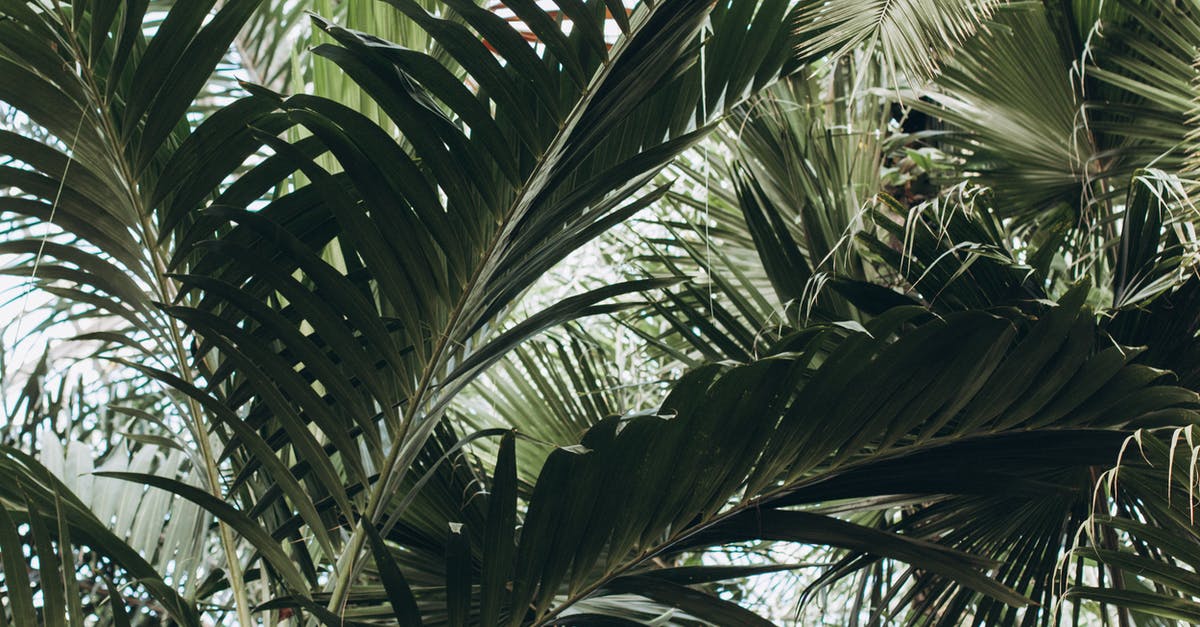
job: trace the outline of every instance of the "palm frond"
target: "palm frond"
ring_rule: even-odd
[[[1109,169],[1120,163],[1127,170],[1130,166],[1152,168],[1191,175],[1186,160],[1197,151],[1191,135],[1195,132],[1194,66],[1196,59],[1193,43],[1200,32],[1200,8],[1188,3],[1176,5],[1127,1],[1116,3],[1112,11],[1121,13],[1098,24],[1085,58],[1089,63],[1082,72],[1089,88],[1087,111],[1090,129],[1098,136],[1098,144]]]
[[[930,89],[913,95],[912,105],[944,121],[949,127],[942,140],[966,150],[964,170],[978,173],[978,181],[1002,195],[1001,205],[1024,213],[1010,216],[1025,223],[1042,212],[1070,211],[1075,222],[1088,207],[1091,181],[1106,170],[1098,161],[1097,150],[1081,112],[1082,99],[1069,72],[1074,59],[1064,55],[1043,8],[1030,4],[1001,8],[989,23],[987,35],[981,34],[966,42]],[[1088,221],[1094,224],[1105,216],[1097,214]]]
[[[17,624],[64,624],[69,619],[72,625],[80,625],[85,617],[81,599],[91,597],[97,605],[107,597],[113,612],[123,612],[119,594],[110,586],[107,592],[83,589],[75,576],[79,568],[100,569],[108,578],[119,578],[124,585],[141,586],[159,607],[182,625],[200,626],[199,617],[193,606],[159,576],[155,569],[121,538],[116,535],[65,485],[35,459],[8,446],[0,449],[0,465],[7,480],[0,489],[0,544],[10,612]],[[37,573],[37,591],[41,596],[40,607],[35,606],[30,571]],[[29,525],[32,537],[18,535],[16,524]],[[32,568],[25,555],[37,556],[40,567]],[[76,547],[86,547],[93,556],[89,557]]]
[[[524,514],[519,539],[485,541],[474,576],[481,587],[483,622],[547,624],[582,600],[632,592],[666,603],[692,597],[676,587],[636,587],[679,552],[757,539],[831,545],[859,556],[833,570],[830,577],[843,577],[881,558],[908,563],[915,569],[889,587],[888,596],[907,608],[915,593],[924,595],[905,622],[920,623],[928,617],[1005,611],[987,596],[1017,607],[1025,602],[1008,584],[1048,600],[1058,555],[981,526],[970,514],[1022,505],[1026,515],[1045,521],[1043,540],[1063,548],[1090,495],[1087,467],[1115,460],[1128,426],[1154,420],[1164,412],[1195,418],[1195,393],[1151,384],[1150,370],[1129,363],[1135,353],[1098,345],[1092,315],[1081,306],[1085,290],[1075,289],[1060,306],[1044,309],[1038,319],[965,313],[922,324],[889,341],[898,321],[912,318],[912,311],[871,322],[868,333],[852,334],[818,360],[828,337],[815,331],[795,352],[741,366],[709,366],[684,376],[655,415],[605,418],[579,444],[552,451],[521,511],[511,440],[502,445],[488,500],[487,535]],[[878,529],[822,510],[844,500],[894,496],[923,503],[915,515]],[[711,600],[686,606],[686,611],[718,624],[733,609]],[[1008,586],[984,576],[988,564],[1018,560],[998,573]],[[930,360],[949,343],[957,347],[955,360]],[[1026,432],[1026,428],[1049,425],[1053,430]],[[982,489],[980,473],[995,478]]]
[[[1093,564],[1108,571],[1109,576],[1090,581],[1081,576],[1082,569],[1075,569],[1071,587],[1064,593],[1064,599],[1075,604],[1094,603],[1113,606],[1125,617],[1135,616],[1138,623],[1154,624],[1154,617],[1168,621],[1195,622],[1200,619],[1200,587],[1196,583],[1196,573],[1200,565],[1200,538],[1195,523],[1197,461],[1196,426],[1139,432],[1128,441],[1119,465],[1106,473],[1105,480],[1098,489],[1110,495],[1115,503],[1098,499],[1085,534],[1081,533],[1071,557],[1081,563]]]
[[[1000,3],[996,0],[858,0],[846,2],[831,2],[808,0],[800,3],[801,9],[797,17],[798,31],[803,41],[800,51],[803,56],[841,55],[861,46],[874,50],[890,65],[889,78],[894,79],[899,72],[916,81],[927,80],[937,75],[944,61],[952,56],[958,46],[975,34]]]
[[[176,163],[231,163],[218,152],[218,138],[264,141],[274,153],[198,215],[192,209],[202,197],[176,193],[169,214],[197,216],[175,261],[194,260],[181,280],[197,301],[168,309],[206,339],[195,354],[213,357],[206,388],[184,385],[187,396],[237,427],[223,454],[261,460],[266,446],[282,459],[271,467],[254,463],[239,472],[243,479],[258,471],[285,480],[293,445],[314,465],[301,471],[303,481],[320,480],[321,493],[288,495],[293,506],[313,512],[327,490],[345,521],[360,507],[365,526],[382,522],[389,503],[451,400],[472,378],[523,340],[567,319],[622,307],[601,302],[663,283],[641,280],[608,286],[560,301],[503,329],[497,323],[516,298],[557,262],[606,229],[660,198],[664,190],[644,190],[662,167],[706,132],[708,118],[718,114],[714,93],[725,93],[729,108],[757,82],[768,83],[786,62],[788,32],[754,41],[758,63],[735,71],[696,65],[700,27],[709,19],[718,26],[704,46],[732,45],[748,29],[768,29],[787,5],[769,1],[750,14],[691,1],[642,7],[631,16],[631,31],[609,50],[597,22],[603,3],[564,6],[577,27],[556,38],[539,34],[544,51],[530,44],[509,22],[466,1],[450,4],[455,21],[429,13],[416,2],[398,1],[390,4],[418,25],[455,61],[449,68],[434,57],[323,21],[319,26],[338,43],[315,48],[361,86],[404,137],[400,143],[366,115],[339,103],[310,95],[281,96],[256,87],[253,96],[205,122],[176,155]],[[360,524],[342,550],[329,610],[339,607],[361,567],[366,534]],[[337,456],[331,463],[317,463],[312,456],[323,448],[307,425],[316,425]],[[294,171],[300,174],[259,211],[246,209]],[[312,136],[291,144],[272,137],[297,123]],[[326,149],[337,161],[336,173],[322,168],[313,158]],[[352,509],[349,495],[369,483],[364,503]],[[526,23],[544,12],[530,5]],[[460,66],[477,91],[459,81]]]
[[[44,142],[4,131],[0,143],[7,164],[0,169],[1,208],[24,226],[6,235],[6,252],[22,257],[13,271],[33,277],[48,293],[71,302],[97,320],[107,318],[109,324],[96,330],[128,358],[150,368],[167,367],[189,382],[195,378],[180,327],[154,304],[174,298],[179,287],[164,274],[174,240],[173,226],[163,220],[161,200],[175,192],[177,184],[169,165],[191,130],[188,115],[245,22],[260,3],[256,0],[177,2],[164,12],[152,12],[147,1],[53,4],[13,0],[0,4],[0,71],[4,76],[0,98],[45,131]],[[178,407],[180,435],[200,453],[196,471],[209,493],[223,496],[217,460],[211,450],[207,421],[199,406],[185,398]],[[220,525],[225,565],[235,585],[240,622],[250,622],[233,535]],[[191,190],[208,183],[203,195],[222,182],[194,171]],[[258,148],[225,146],[231,159],[245,159]],[[146,36],[143,27],[155,23],[154,36]],[[112,341],[127,334],[127,341]]]

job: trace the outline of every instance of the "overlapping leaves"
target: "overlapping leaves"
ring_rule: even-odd
[[[1196,429],[1194,420],[1191,426],[1143,431],[1129,440],[1119,466],[1107,472],[1099,490],[1108,495],[1115,507],[1109,506],[1107,500],[1098,502],[1094,515],[1082,533],[1072,557],[1078,559],[1072,586],[1063,597],[1078,604],[1087,602],[1113,605],[1125,618],[1136,617],[1139,624],[1169,623],[1175,621],[1194,623],[1200,620],[1200,587],[1196,582],[1196,572],[1200,565],[1200,538],[1195,523],[1197,463]],[[1098,566],[1108,571],[1108,576],[1091,583],[1081,576],[1084,563]]]
[[[275,154],[224,191],[191,227],[175,262],[191,261],[184,292],[202,295],[197,306],[168,309],[206,338],[196,354],[213,356],[207,391],[156,372],[215,414],[233,433],[223,455],[255,459],[239,474],[239,484],[260,470],[282,489],[254,508],[256,515],[278,506],[298,508],[310,528],[318,527],[316,504],[327,495],[337,506],[334,516],[378,522],[449,401],[473,376],[519,342],[548,326],[579,315],[612,309],[601,301],[661,284],[655,280],[616,284],[561,301],[503,331],[494,327],[500,314],[540,276],[573,250],[662,195],[646,186],[662,166],[706,132],[708,118],[779,73],[787,57],[788,33],[779,27],[787,3],[770,1],[751,11],[691,2],[656,4],[634,12],[628,34],[609,51],[602,37],[603,2],[564,4],[574,26],[568,34],[533,3],[514,5],[547,48],[537,51],[504,20],[467,2],[447,3],[456,20],[430,14],[415,2],[398,1],[390,4],[424,29],[455,60],[452,68],[425,54],[329,24],[321,25],[338,43],[315,49],[358,83],[399,130],[401,142],[351,107],[313,96],[281,96],[253,87],[255,95],[213,116],[177,151],[168,171],[201,170],[171,191],[166,220],[173,225],[203,199],[203,176],[217,181],[229,146],[265,141]],[[705,47],[738,46],[746,29],[762,34],[744,54],[753,64],[704,68],[696,62],[700,28],[708,19],[715,30]],[[362,563],[356,556],[368,538],[360,526],[342,552],[340,538],[316,536],[326,558],[341,552],[339,577],[330,606],[339,604]],[[295,124],[312,136],[289,145],[272,137]],[[327,150],[339,164],[332,173],[311,158]],[[279,195],[259,211],[246,208],[273,188]],[[280,462],[261,463],[269,450]]]
[[[76,576],[77,561],[81,560],[82,548],[105,561],[97,567],[121,575],[122,585],[139,584],[175,620],[184,625],[200,625],[199,617],[193,605],[162,579],[154,567],[95,515],[67,486],[34,458],[8,446],[0,449],[0,468],[7,479],[0,488],[0,534],[8,607],[16,624],[81,625],[85,617],[80,600],[86,596]],[[38,559],[37,593],[40,597],[40,607],[35,607],[33,586],[29,577],[30,565],[21,547],[25,544],[18,535],[19,526],[26,526],[33,537],[29,555]],[[108,610],[118,620],[128,617],[119,591],[110,579],[107,583]]]
[[[464,530],[454,518],[445,544],[452,547],[461,534],[482,539],[469,554],[456,550],[448,568],[480,586],[481,607],[463,607],[488,624],[549,624],[579,601],[632,592],[669,605],[690,596],[686,588],[669,583],[671,554],[756,539],[830,545],[851,555],[828,576],[837,580],[882,558],[909,564],[914,570],[885,588],[881,611],[935,582],[954,583],[904,620],[918,623],[926,612],[956,617],[967,611],[982,616],[1026,603],[1025,593],[1047,602],[1057,556],[1045,546],[1062,546],[1089,499],[1088,467],[1114,463],[1126,428],[1172,415],[1185,420],[1199,408],[1194,392],[1158,384],[1162,372],[1131,363],[1137,352],[1105,344],[1091,313],[1080,305],[1086,290],[1076,289],[1058,306],[1041,309],[1037,316],[961,313],[930,321],[921,309],[897,310],[868,324],[869,334],[813,329],[794,339],[788,352],[747,365],[704,367],[683,377],[656,414],[608,418],[589,431],[578,445],[552,451],[522,508],[519,504],[512,437],[502,445],[488,498],[485,528]],[[991,507],[1050,517],[1045,545],[989,535],[988,527],[966,513]],[[925,505],[897,526],[871,527],[833,514],[887,504],[888,498]],[[738,609],[710,598],[681,607],[715,623]],[[520,533],[504,533],[520,519]]]

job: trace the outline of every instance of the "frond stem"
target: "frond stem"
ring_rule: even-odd
[[[171,302],[179,292],[167,275],[165,259],[157,244],[158,236],[138,189],[138,182],[127,159],[119,134],[107,112],[107,99],[104,91],[99,89],[90,64],[83,62],[86,58],[71,19],[64,19],[75,58],[79,59],[80,74],[98,118],[114,163],[119,168],[130,202],[139,220],[138,227],[140,236],[149,256],[156,284],[154,288],[163,302]],[[228,576],[240,624],[248,627],[253,625],[244,577],[236,549],[236,542],[231,529],[224,521],[218,520],[222,548],[227,564]],[[214,497],[223,500],[219,468],[210,443],[201,408],[196,400],[188,396],[186,400],[191,420],[190,429],[199,449],[209,490]],[[191,385],[195,379],[188,364],[187,351],[180,331],[172,317],[166,315],[164,320],[180,378]]]

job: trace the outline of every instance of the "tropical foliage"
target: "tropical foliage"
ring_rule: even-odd
[[[1170,624],[1200,621],[1200,534],[1193,517],[1200,465],[1200,306],[1194,192],[1200,4],[1162,0],[1020,1],[380,0],[0,0],[0,249],[9,286],[0,358],[5,419],[0,429],[0,625],[341,625]]]

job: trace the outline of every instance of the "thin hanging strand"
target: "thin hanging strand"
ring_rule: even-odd
[[[708,296],[708,311],[711,323],[715,324],[713,286],[711,256],[711,243],[709,227],[710,219],[709,199],[710,195],[710,175],[709,146],[706,138],[704,145],[704,228],[705,258],[705,266]],[[700,82],[701,86],[701,97],[702,123],[708,125],[706,65],[706,47],[702,46],[699,53],[701,70]]]
[[[23,295],[21,309],[15,322],[14,342],[20,343],[23,322],[28,310],[29,295],[35,290],[36,277],[50,232],[48,230],[42,234],[32,267],[29,279],[29,287]],[[47,223],[53,225],[56,214],[65,185],[70,167],[74,160],[73,157],[83,123],[86,118],[86,110],[82,113],[71,143],[67,161],[64,167],[56,193],[53,200]]]

